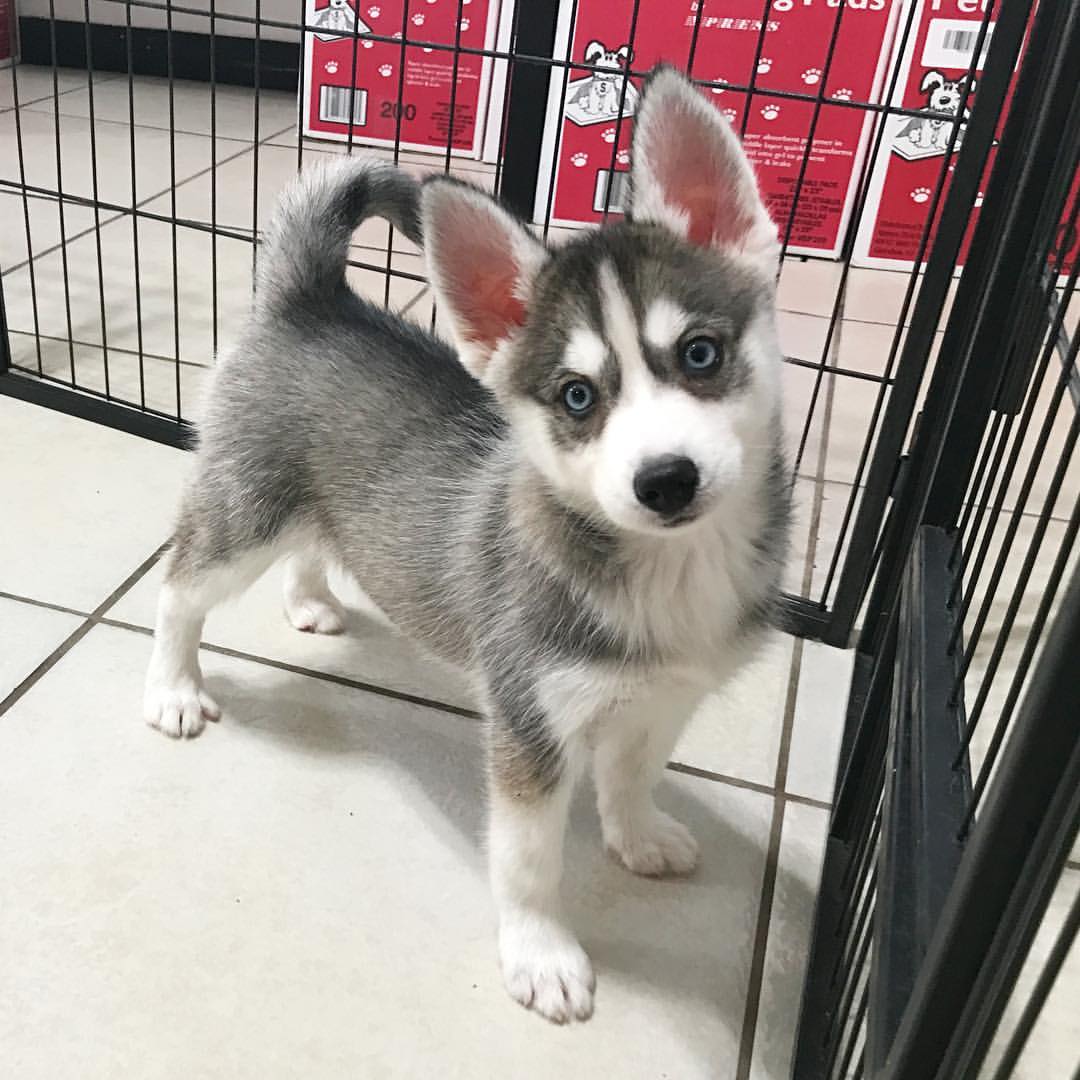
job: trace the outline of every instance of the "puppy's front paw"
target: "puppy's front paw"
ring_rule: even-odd
[[[501,963],[505,984],[511,996],[526,1008],[531,1008],[553,1022],[561,1024],[573,1019],[584,1020],[592,1016],[595,978],[588,956],[573,936],[554,921],[533,915],[504,917],[500,927],[499,940]]]
[[[648,815],[642,818],[614,825],[605,822],[605,842],[627,868],[637,874],[652,876],[689,874],[697,864],[699,851],[697,842],[687,827],[655,807]]]
[[[186,680],[169,686],[148,680],[144,698],[144,718],[150,726],[172,737],[194,737],[201,733],[207,720],[219,720],[222,711],[208,694],[194,680]]]

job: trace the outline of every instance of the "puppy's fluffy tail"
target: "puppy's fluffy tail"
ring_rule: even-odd
[[[330,299],[344,283],[349,244],[354,229],[370,216],[382,216],[419,246],[421,242],[418,183],[399,169],[377,158],[348,157],[306,167],[283,193],[276,212],[266,234],[258,266],[256,285],[256,306],[261,309],[287,309],[300,302]]]

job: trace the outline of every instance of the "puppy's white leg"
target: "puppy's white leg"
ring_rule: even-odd
[[[598,803],[605,843],[631,871],[642,875],[685,874],[695,869],[699,848],[689,829],[656,806],[652,794],[681,731],[703,696],[701,689],[667,682],[642,691],[635,699],[606,720],[598,732],[594,764]]]
[[[578,770],[567,759],[554,780],[542,777],[518,756],[500,761],[496,752],[492,786],[489,837],[490,874],[499,918],[499,950],[504,981],[509,992],[516,1001],[557,1023],[587,1018],[592,1014],[595,979],[589,958],[563,920],[560,899],[564,835],[570,800]]]
[[[274,558],[269,549],[259,549],[194,573],[185,567],[187,553],[170,552],[166,578],[159,597],[155,627],[153,652],[146,679],[144,698],[144,718],[149,725],[173,737],[193,737],[202,732],[206,719],[217,720],[222,711],[204,690],[198,659],[198,650],[205,618],[210,609],[229,596],[239,593],[266,569]]]
[[[285,566],[284,591],[284,606],[287,618],[293,627],[303,632],[337,634],[345,628],[344,609],[330,588],[327,578],[327,567],[323,558],[314,551],[302,550],[290,555]]]

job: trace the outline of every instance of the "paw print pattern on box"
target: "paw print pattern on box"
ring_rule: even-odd
[[[794,187],[800,173],[817,95],[823,98],[791,236],[792,251],[837,255],[873,116],[859,109],[835,107],[832,100],[874,101],[883,82],[889,33],[902,0],[869,0],[844,5],[831,61],[828,50],[838,15],[835,0],[777,0],[771,6],[763,53],[758,57],[762,0],[684,0],[643,4],[625,0],[562,0],[562,16],[555,54],[592,69],[552,70],[544,148],[535,212],[541,222],[547,216],[550,190],[545,175],[555,170],[555,190],[550,200],[552,224],[589,225],[603,221],[603,206],[620,213],[620,200],[603,198],[607,185],[624,190],[625,180],[611,180],[626,172],[640,78],[625,71],[645,72],[660,59],[684,67],[693,42],[695,76],[727,85],[703,88],[703,94],[741,130],[745,123],[745,146],[755,166],[769,209],[781,232],[786,231]],[[580,153],[588,156],[588,166],[577,165]],[[753,85],[750,103],[741,87]],[[772,90],[805,98],[771,96]],[[634,40],[630,40],[631,19],[636,16]]]
[[[495,33],[501,0],[473,0],[467,7],[458,0],[307,0],[306,22],[319,30],[305,34],[304,82],[301,112],[303,135],[346,142],[350,136],[350,109],[354,144],[392,146],[398,134],[404,149],[444,153],[449,139],[456,154],[479,157],[493,61],[475,52],[495,48]],[[465,51],[458,54],[439,46],[453,46],[457,40]],[[402,47],[402,24],[407,17],[409,31]],[[355,91],[349,84],[355,70]]]

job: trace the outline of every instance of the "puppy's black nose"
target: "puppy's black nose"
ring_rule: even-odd
[[[685,456],[665,455],[648,462],[639,469],[634,478],[634,490],[637,498],[644,506],[658,514],[667,517],[673,516],[690,504],[695,496],[699,483],[699,472],[694,462]]]

